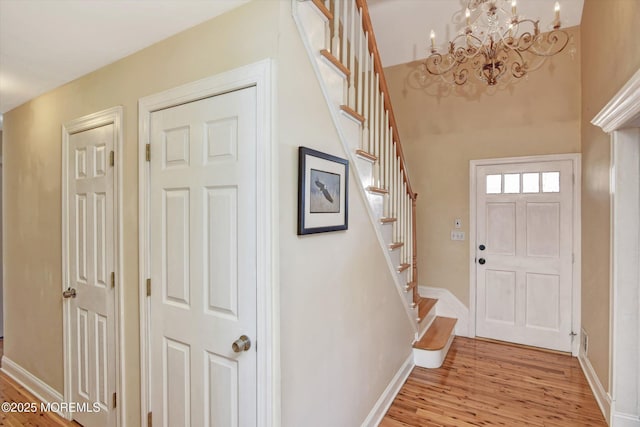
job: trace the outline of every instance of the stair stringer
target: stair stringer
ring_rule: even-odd
[[[393,264],[389,245],[392,241],[386,242],[383,233],[382,227],[390,227],[379,222],[382,216],[376,217],[370,198],[375,197],[387,197],[374,195],[366,191],[362,168],[358,166],[360,160],[345,134],[345,130],[342,122],[345,118],[345,114],[341,112],[340,107],[345,97],[346,81],[345,76],[322,57],[320,51],[328,47],[324,44],[327,19],[320,13],[310,1],[292,0],[292,14],[304,45],[326,101],[336,130],[351,165],[356,165],[355,175],[358,183],[358,193],[366,203],[364,203],[392,277],[396,288],[415,335],[418,340],[417,307],[412,307],[404,288],[407,282],[407,271],[400,273],[396,272],[398,265]],[[363,137],[361,125],[357,123],[360,127],[359,138]],[[338,87],[342,87],[342,96],[340,97],[338,91]],[[339,76],[343,81],[338,81],[334,76]],[[308,28],[309,36],[305,30],[305,24]]]

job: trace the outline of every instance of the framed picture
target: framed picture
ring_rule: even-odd
[[[348,185],[349,165],[347,160],[304,147],[299,147],[298,217],[298,235],[343,230],[348,229]]]

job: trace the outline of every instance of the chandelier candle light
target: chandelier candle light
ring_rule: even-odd
[[[538,20],[527,19],[517,15],[517,0],[469,0],[468,5],[464,12],[466,25],[463,32],[448,43],[447,53],[439,53],[436,47],[435,32],[431,29],[431,55],[426,59],[425,68],[429,74],[440,76],[447,81],[460,85],[466,84],[470,74],[492,87],[503,81],[508,81],[511,77],[519,79],[535,69],[533,60],[538,56],[540,66],[544,58],[560,53],[568,44],[570,37],[565,31],[560,29],[560,4],[555,2],[555,17],[552,31],[541,33]]]

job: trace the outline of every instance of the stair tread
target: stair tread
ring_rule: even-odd
[[[350,74],[350,70],[338,59],[328,50],[323,48],[320,52],[323,57],[325,58],[339,70],[344,76],[348,78]]]
[[[364,158],[372,162],[376,162],[378,159],[378,157],[366,151],[361,149],[357,149],[356,151],[356,155],[360,157]]]
[[[356,120],[361,124],[363,124],[365,120],[365,117],[347,105],[340,105],[340,110],[347,114]]]
[[[417,283],[414,281],[410,282],[409,281],[405,287],[405,291],[407,292],[415,288]]]
[[[386,189],[373,186],[366,187],[369,192],[381,194],[388,194],[388,190],[386,190]]]
[[[427,315],[435,305],[437,303],[437,299],[429,298],[422,297],[419,302],[418,307],[418,316],[421,323],[427,316]]]
[[[457,319],[453,318],[443,317],[438,316],[421,339],[413,345],[414,348],[419,349],[435,351],[443,349],[446,345],[454,329]]]
[[[312,0],[312,2],[316,7],[329,21],[333,20],[333,15],[329,9],[326,6],[322,0]]]
[[[404,263],[402,264],[400,264],[397,269],[399,271],[397,272],[402,272],[409,268],[410,266],[410,264]]]
[[[399,248],[405,245],[404,244],[403,242],[394,242],[388,245],[390,250],[394,250]]]
[[[380,222],[384,224],[392,223],[397,221],[397,218],[389,217],[384,217],[380,219]]]

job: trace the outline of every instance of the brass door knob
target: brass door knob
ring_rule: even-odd
[[[249,338],[245,335],[243,335],[237,339],[232,345],[232,348],[234,352],[238,353],[249,350],[251,346],[251,342]]]

